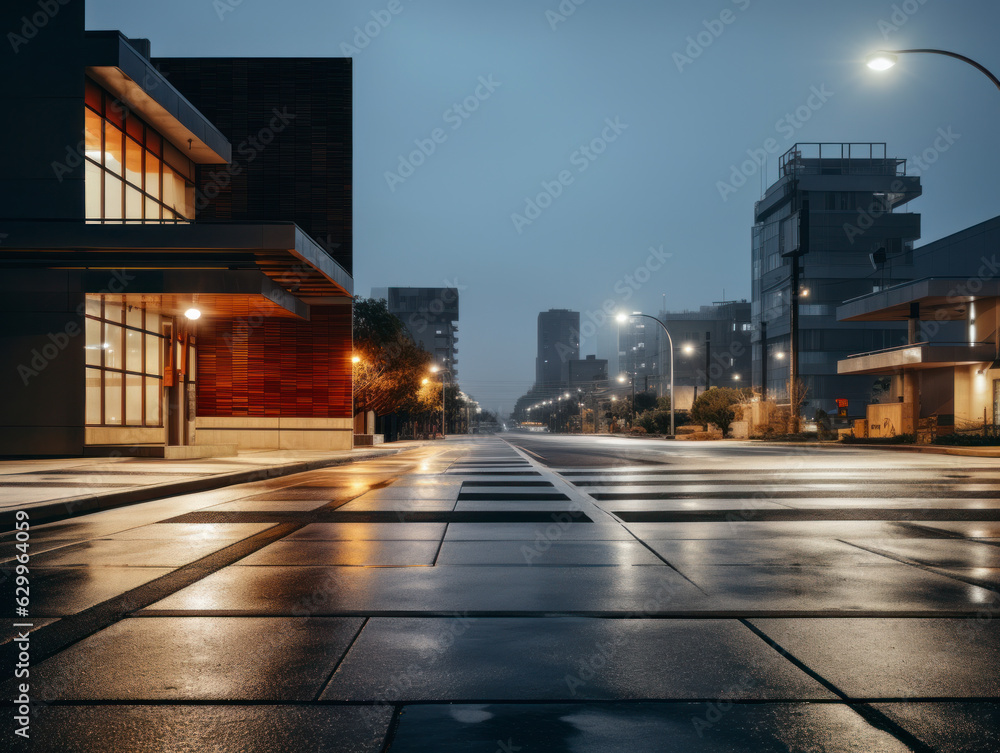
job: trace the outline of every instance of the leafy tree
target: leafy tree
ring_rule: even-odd
[[[416,408],[420,402],[417,396],[431,363],[431,355],[414,344],[401,321],[389,312],[385,300],[357,298],[354,304],[353,330],[354,334],[354,356],[358,359],[353,365],[355,412],[373,411],[378,415]]]
[[[730,427],[735,418],[735,406],[749,399],[751,392],[748,388],[738,389],[723,387],[713,387],[698,396],[694,403],[690,412],[691,420],[702,425],[715,424],[722,431],[723,437],[727,436]]]

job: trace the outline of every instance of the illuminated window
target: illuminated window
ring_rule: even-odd
[[[85,141],[85,204],[87,221],[99,223],[153,223],[194,220],[195,211],[194,164],[123,104],[91,80],[86,78]]]
[[[86,311],[86,424],[90,426],[117,426],[162,427],[162,392],[164,339],[161,331],[161,316],[137,306],[88,296]]]

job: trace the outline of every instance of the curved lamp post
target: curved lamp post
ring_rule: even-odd
[[[442,407],[441,411],[442,419],[442,439],[446,439],[445,408],[445,382],[444,375],[447,374],[450,382],[452,376],[451,371],[434,365],[430,369],[431,373],[435,374],[440,373],[442,377],[441,379],[442,389]]]
[[[674,349],[671,336],[665,324],[657,318],[651,315],[641,314],[633,314],[619,313],[616,318],[619,323],[624,323],[630,318],[642,317],[651,319],[659,325],[667,336],[670,355],[670,430],[671,437],[675,435],[675,406],[674,383]],[[634,410],[634,398],[633,400],[633,412]]]
[[[994,85],[1000,90],[1000,80],[984,66],[968,57],[948,51],[936,49],[909,49],[905,50],[880,50],[866,57],[866,63],[869,68],[878,71],[884,71],[896,65],[898,54],[925,53],[942,55],[960,60],[972,66],[987,76]]]

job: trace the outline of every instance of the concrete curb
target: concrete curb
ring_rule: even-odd
[[[108,493],[67,498],[34,504],[30,503],[19,509],[27,511],[32,526],[54,522],[86,514],[174,496],[212,490],[240,484],[280,477],[328,467],[343,465],[394,455],[413,448],[394,448],[377,451],[370,451],[347,456],[289,463],[183,481],[171,482]],[[14,528],[16,510],[0,511],[0,530],[7,531]]]

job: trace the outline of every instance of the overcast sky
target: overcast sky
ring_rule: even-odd
[[[366,296],[377,286],[459,286],[461,294],[459,374],[462,387],[489,408],[508,410],[533,381],[537,313],[555,307],[597,313],[606,300],[636,311],[679,310],[750,295],[750,229],[762,186],[775,180],[778,156],[797,142],[887,141],[890,156],[912,158],[948,141],[921,170],[923,196],[909,206],[923,215],[923,244],[999,214],[1000,92],[981,74],[959,61],[932,55],[909,55],[888,73],[874,74],[862,65],[866,53],[881,48],[933,47],[964,53],[1000,73],[1000,5],[994,0],[837,0],[711,0],[683,3],[624,0],[338,0],[174,0],[157,4],[129,0],[88,0],[88,29],[121,29],[127,36],[151,38],[153,56],[352,56],[354,60],[355,293]],[[583,342],[583,352],[605,354],[614,326]],[[749,158],[769,151],[766,176]]]

